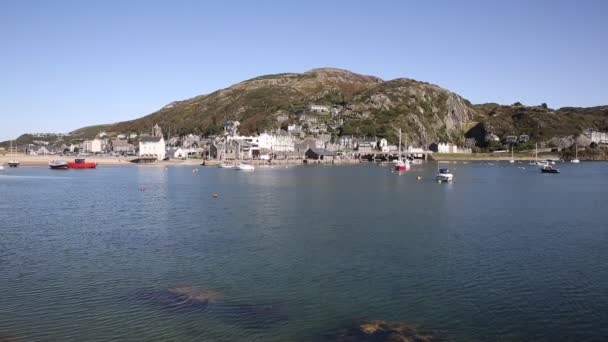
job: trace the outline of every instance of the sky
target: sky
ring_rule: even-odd
[[[84,126],[128,120],[150,114],[170,102],[208,93],[263,74],[306,71],[317,67],[335,67],[388,79],[407,77],[436,84],[455,92],[475,103],[493,102],[510,104],[518,101],[530,105],[546,103],[551,107],[608,105],[608,1],[599,0],[557,1],[458,1],[318,0],[194,1],[61,1],[0,0],[0,140],[13,139],[25,132],[67,132]]]

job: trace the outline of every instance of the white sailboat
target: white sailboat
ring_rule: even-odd
[[[575,142],[575,159],[571,160],[571,163],[580,163],[580,160],[578,158],[577,149],[577,145]]]
[[[516,163],[515,162],[513,154],[513,146],[511,146],[511,160],[510,158],[509,163],[514,164],[512,163]]]
[[[219,158],[223,161],[217,166],[220,168],[224,168],[231,169],[235,168],[234,165],[232,165],[226,162],[225,155],[226,157],[226,142],[227,144],[226,140],[223,145],[223,150],[221,158]]]
[[[241,152],[241,145],[239,144],[238,154],[238,158],[239,162],[234,168],[238,170],[247,171],[254,171],[255,169],[256,168],[252,165],[248,163],[244,162],[240,160]]]
[[[14,159],[13,152],[12,139],[10,142],[10,149],[12,158],[8,162],[9,167],[18,167],[20,164],[20,162]]]
[[[395,171],[405,171],[410,167],[409,163],[406,158],[405,162],[402,158],[401,153],[401,137],[402,131],[403,130],[399,129],[399,138],[398,155],[398,159],[395,165]]]
[[[536,143],[535,146],[535,161],[530,163],[530,165],[539,166],[543,166],[547,164],[538,161],[538,143]]]

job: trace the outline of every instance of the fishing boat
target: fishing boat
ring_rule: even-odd
[[[580,160],[578,159],[577,148],[577,144],[575,144],[575,159],[571,160],[571,163],[580,163]]]
[[[541,172],[544,173],[560,173],[560,170],[552,167],[551,165],[543,165],[545,166],[541,167]]]
[[[96,162],[86,162],[85,159],[75,159],[74,163],[73,161],[68,163],[69,168],[80,169],[90,169],[98,167]]]
[[[49,167],[52,169],[67,169],[69,168],[69,164],[66,162],[62,160],[54,160],[50,162],[49,163]]]
[[[16,168],[17,167],[20,165],[20,162],[14,159],[14,156],[12,159],[7,162],[7,163],[9,166],[10,167]],[[12,139],[10,142],[10,146],[11,156],[13,156],[13,154]]]
[[[442,182],[444,181],[449,182],[453,180],[453,175],[450,171],[450,170],[446,168],[441,168],[443,169],[439,169],[439,174],[437,174],[436,179],[438,181]]]
[[[408,159],[404,160],[402,159],[401,150],[401,136],[402,132],[400,128],[399,130],[399,138],[398,153],[398,157],[397,161],[395,165],[395,171],[405,171],[410,167]]]

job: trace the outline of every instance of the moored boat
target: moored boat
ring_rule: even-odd
[[[98,167],[96,162],[86,162],[85,159],[75,159],[74,163],[73,161],[68,163],[69,168],[82,169],[94,168]]]
[[[19,166],[20,164],[20,162],[14,159],[10,159],[7,164],[9,165],[9,167],[15,168]],[[12,156],[14,152],[13,150],[12,139],[10,142],[10,153]]]
[[[231,168],[229,169],[235,168],[235,166],[227,163],[222,163],[217,166],[220,168]]]
[[[444,181],[449,182],[453,180],[453,175],[450,171],[450,170],[446,168],[441,168],[443,169],[439,169],[439,173],[436,177],[436,180],[442,182]]]
[[[69,164],[66,162],[62,160],[54,160],[50,162],[49,163],[49,167],[52,169],[67,169],[69,168]]]
[[[255,170],[255,167],[253,165],[246,163],[243,162],[239,163],[235,168],[238,170],[251,171]]]
[[[560,173],[560,170],[556,168],[554,168],[550,165],[547,164],[542,167],[541,168],[541,172],[544,173]]]
[[[406,171],[409,167],[409,161],[406,159],[402,159],[401,148],[401,136],[402,132],[401,129],[398,130],[399,134],[398,157],[397,161],[395,165],[395,171]]]
[[[580,163],[580,159],[579,161],[578,156],[577,144],[575,144],[575,159],[573,159],[569,162],[574,163]]]
[[[395,165],[395,171],[405,171],[409,168],[409,164],[407,161],[399,160],[398,161]]]

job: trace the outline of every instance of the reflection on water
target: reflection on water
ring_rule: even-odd
[[[106,341],[110,340],[181,341],[307,341],[328,339],[348,341],[395,338],[431,339],[440,336],[455,340],[603,340],[608,334],[608,283],[606,214],[603,189],[608,185],[605,162],[560,166],[561,175],[548,175],[504,163],[449,164],[455,178],[453,183],[439,184],[433,179],[438,165],[428,163],[401,174],[379,166],[308,166],[284,168],[259,168],[250,173],[212,168],[135,166],[129,167],[102,167],[90,172],[66,171],[59,176],[44,168],[19,168],[0,178],[0,335],[14,335],[25,341]]]

